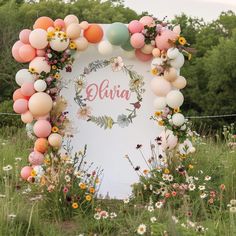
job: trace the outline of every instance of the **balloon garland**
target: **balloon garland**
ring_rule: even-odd
[[[20,87],[14,92],[13,97],[14,103],[13,108],[16,113],[21,114],[22,121],[27,124],[27,132],[31,138],[35,139],[34,151],[29,156],[29,166],[25,166],[21,171],[21,177],[25,180],[31,181],[33,177],[37,176],[39,181],[44,177],[44,165],[46,153],[55,152],[61,147],[63,138],[66,132],[66,125],[68,122],[67,113],[60,109],[58,111],[58,104],[66,107],[66,101],[60,95],[60,84],[61,78],[60,71],[64,69],[68,72],[72,72],[72,65],[74,60],[73,55],[76,51],[80,52],[86,50],[89,44],[98,44],[98,51],[103,55],[107,55],[112,54],[113,46],[119,46],[127,53],[134,54],[139,60],[144,61],[152,60],[151,65],[151,72],[154,77],[151,82],[151,88],[156,97],[154,104],[156,112],[151,118],[155,120],[158,124],[167,128],[161,136],[166,140],[167,144],[172,138],[172,148],[177,145],[177,141],[182,142],[187,138],[188,123],[184,117],[179,111],[184,99],[182,94],[178,89],[183,89],[186,85],[186,79],[180,75],[179,69],[183,66],[185,58],[191,59],[190,49],[184,37],[180,36],[181,31],[179,26],[173,26],[150,16],[145,16],[138,20],[131,21],[127,26],[121,23],[117,22],[110,25],[106,33],[107,40],[102,41],[104,34],[103,29],[97,24],[90,24],[85,21],[79,23],[78,18],[74,15],[69,15],[62,19],[57,19],[54,21],[48,17],[39,17],[35,22],[32,30],[28,29],[22,30],[19,35],[19,40],[12,46],[12,54],[15,60],[20,63],[29,63],[29,67],[19,70],[15,75],[16,82]],[[142,99],[139,97],[138,102]]]

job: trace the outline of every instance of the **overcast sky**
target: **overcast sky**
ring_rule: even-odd
[[[125,5],[133,9],[139,13],[146,11],[161,19],[165,16],[168,16],[168,19],[173,19],[174,15],[178,15],[183,12],[187,14],[187,15],[201,17],[205,20],[209,21],[217,18],[222,11],[232,10],[232,11],[236,12],[236,0],[125,0]]]

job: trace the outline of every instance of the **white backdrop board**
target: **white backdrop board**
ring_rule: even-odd
[[[75,56],[76,60],[73,64],[73,68],[71,73],[62,72],[63,80],[71,82],[62,90],[62,94],[66,99],[68,103],[69,118],[75,131],[72,143],[75,151],[81,150],[86,143],[88,147],[87,154],[87,160],[104,169],[104,176],[100,190],[101,194],[105,195],[109,193],[110,197],[123,198],[127,197],[131,191],[130,185],[138,180],[137,175],[128,162],[124,157],[127,153],[133,160],[136,165],[145,166],[140,154],[136,149],[136,144],[142,144],[146,155],[150,156],[150,142],[161,132],[155,122],[149,119],[154,111],[153,104],[154,96],[149,87],[152,76],[150,73],[150,62],[141,62],[135,58],[129,59],[124,56],[124,52],[119,47],[114,47],[112,55],[106,56],[101,56],[98,51],[96,46],[90,45],[86,52],[79,53]],[[137,112],[137,117],[133,119],[133,123],[123,129],[116,124],[112,129],[104,129],[91,122],[85,120],[79,119],[77,113],[79,109],[78,104],[74,101],[75,93],[75,81],[78,76],[83,73],[84,69],[90,63],[102,59],[109,59],[118,56],[122,56],[125,65],[133,65],[133,70],[144,77],[145,85],[145,90],[141,107]],[[102,99],[97,95],[93,101],[86,101],[87,105],[92,108],[92,113],[97,116],[104,115],[108,115],[116,119],[118,115],[127,113],[126,109],[131,107],[130,103],[136,100],[135,94],[132,94],[129,100],[124,98],[116,97],[112,99],[106,97]],[[123,71],[113,72],[110,65],[86,76],[87,84],[83,91],[86,98],[86,87],[92,84],[93,89],[100,86],[103,81],[109,84],[108,88],[112,89],[119,86],[120,92],[124,89],[129,91],[129,77]],[[109,25],[102,25],[105,33]],[[95,89],[92,93],[95,94]]]

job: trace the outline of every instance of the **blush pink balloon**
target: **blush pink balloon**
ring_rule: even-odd
[[[26,123],[31,123],[33,120],[33,116],[31,112],[29,111],[27,111],[27,112],[21,115],[21,118],[22,122],[28,124]]]
[[[42,165],[44,160],[44,155],[41,153],[37,151],[33,151],[35,152],[31,152],[28,158],[29,162],[33,165]]]
[[[59,27],[61,29],[65,27],[65,23],[64,20],[60,19],[56,19],[54,22],[54,27]]]
[[[44,57],[46,53],[45,50],[41,49],[37,49],[36,51],[36,55],[39,57]]]
[[[136,57],[140,60],[144,62],[151,60],[153,58],[152,54],[146,54],[142,53],[141,49],[136,49],[135,52]]]
[[[44,72],[49,73],[51,69],[51,67],[47,62],[45,57],[36,57],[30,62],[29,67],[29,68],[33,68],[37,71],[36,72],[40,74],[40,73],[44,71]]]
[[[137,20],[134,20],[130,22],[128,26],[129,32],[132,34],[136,33],[140,33],[144,28],[143,24]]]
[[[32,169],[33,171],[33,168],[29,166],[26,166],[22,168],[21,171],[21,177],[23,180],[27,180],[31,175]]]
[[[143,34],[139,33],[136,33],[132,35],[130,39],[130,42],[133,48],[137,49],[142,48],[145,44],[145,38]]]
[[[12,55],[14,59],[18,62],[23,63],[27,62],[25,61],[20,57],[19,53],[19,49],[23,46],[25,45],[20,41],[18,41],[13,45],[12,50]]]
[[[151,85],[150,83],[151,89],[156,96],[165,97],[171,90],[171,83],[164,79],[163,77],[160,76],[156,77],[151,80]]]
[[[141,21],[139,22],[143,24],[143,26],[147,26],[145,25],[150,26],[153,22],[153,18],[149,16],[144,16],[138,21]]]
[[[21,42],[25,44],[29,44],[29,36],[31,32],[31,30],[27,29],[25,29],[21,31],[19,35],[19,38]]]
[[[84,30],[85,30],[89,27],[89,23],[87,21],[83,21],[80,23],[80,27]]]
[[[31,46],[37,49],[43,49],[47,47],[48,43],[47,35],[47,31],[43,29],[39,28],[35,29],[30,33],[29,39]]]
[[[31,97],[35,92],[34,88],[34,84],[32,83],[24,83],[21,87],[21,92],[24,96]]]
[[[52,129],[50,122],[46,120],[38,120],[34,125],[33,130],[35,135],[39,138],[44,138],[48,137],[51,133],[51,129]]]
[[[169,40],[174,41],[177,39],[178,35],[174,32],[170,30],[166,30],[162,32],[161,35],[157,35],[155,40],[156,44],[156,47],[161,50],[167,50],[173,46],[169,43]]]
[[[18,99],[14,102],[13,107],[13,109],[16,113],[21,114],[25,113],[28,109],[28,101],[25,99]]]
[[[27,44],[26,44],[22,46],[21,46],[19,50],[19,55],[25,62],[29,62],[34,59],[36,55],[36,51],[31,45]]]

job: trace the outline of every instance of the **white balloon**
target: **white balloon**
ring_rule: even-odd
[[[167,57],[170,59],[176,59],[178,56],[180,52],[179,51],[177,48],[169,48],[167,51]]]
[[[16,83],[20,86],[21,86],[25,83],[33,83],[35,81],[36,77],[36,76],[32,74],[27,70],[29,69],[22,69],[18,71],[15,76]]]
[[[135,54],[134,50],[132,51],[128,51],[122,50],[123,56],[128,59],[132,59],[135,58]]]
[[[39,80],[35,81],[34,85],[34,89],[38,92],[42,92],[46,90],[47,86],[46,82],[43,80]]]
[[[150,44],[145,44],[143,48],[141,48],[141,52],[145,54],[152,54],[152,52],[154,48],[154,46]]]
[[[169,92],[166,97],[166,102],[168,106],[172,108],[176,108],[180,107],[183,103],[184,101],[184,97],[182,93],[180,91],[176,90],[173,90]]]
[[[68,47],[70,42],[68,38],[61,38],[63,37],[58,34],[63,34],[63,32],[59,32],[61,31],[55,33],[55,37],[51,39],[50,43],[50,47],[54,50],[60,52],[61,52],[67,49]]]
[[[167,103],[166,102],[166,98],[164,97],[159,97],[155,98],[155,99],[153,103],[155,109],[158,110],[162,110],[166,107]]]
[[[178,53],[180,54],[175,58],[176,59],[170,60],[170,65],[175,68],[178,69],[179,69],[184,65],[184,61],[185,61],[184,57],[182,53]]]
[[[185,117],[180,113],[175,113],[172,117],[172,121],[175,126],[182,126],[185,122]]]
[[[159,57],[160,58],[156,58],[152,60],[151,65],[151,69],[153,69],[157,67],[157,66],[161,66],[163,63],[162,59]]]
[[[101,55],[108,55],[112,54],[113,50],[113,46],[112,45],[109,41],[105,40],[103,41],[101,41],[98,45],[98,50]]]

